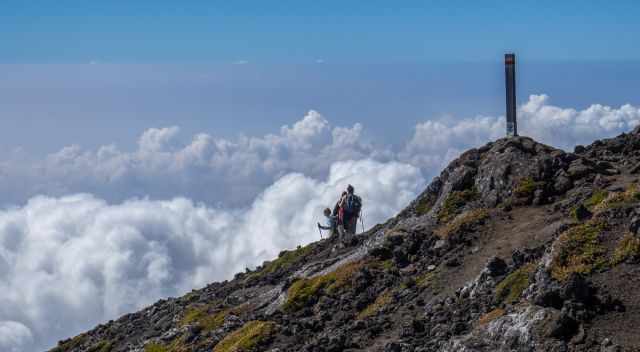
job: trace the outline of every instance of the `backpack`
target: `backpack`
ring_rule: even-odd
[[[362,206],[362,202],[360,197],[354,194],[349,194],[346,199],[344,206],[344,210],[348,215],[353,216],[358,216],[360,212]]]

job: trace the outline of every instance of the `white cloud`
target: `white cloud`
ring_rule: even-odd
[[[611,137],[624,132],[629,132],[640,123],[640,108],[626,104],[618,108],[595,104],[583,110],[557,107],[549,104],[549,97],[545,95],[531,95],[528,100],[518,111],[519,134],[529,136],[540,142],[571,151],[576,144],[589,144],[596,139]],[[441,170],[448,162],[467,149],[479,146],[487,142],[505,136],[505,117],[476,116],[472,118],[459,119],[449,125],[439,121],[428,121],[418,124],[412,138],[398,155],[399,159],[420,167],[431,177],[434,173],[427,170]]]
[[[141,199],[112,204],[89,194],[78,194],[56,198],[40,196],[31,199],[23,206],[0,211],[0,320],[9,318],[22,324],[15,334],[0,340],[0,346],[21,346],[22,350],[33,350],[54,344],[57,340],[89,328],[98,323],[137,309],[162,297],[175,296],[213,281],[229,278],[233,273],[275,257],[280,250],[317,240],[316,222],[320,220],[322,208],[333,204],[348,183],[353,183],[364,200],[367,226],[385,220],[406,205],[424,186],[425,182],[418,168],[396,162],[382,163],[370,160],[338,162],[332,166],[327,179],[319,180],[296,173],[286,175],[265,190],[248,208],[231,210],[215,208],[183,198],[161,201]],[[14,323],[0,324],[0,331],[20,326]]]
[[[22,352],[26,350],[33,341],[33,336],[30,330],[22,324],[12,321],[0,321],[0,350],[8,352]]]
[[[524,132],[534,138],[564,148],[569,149],[578,144],[589,144],[595,139],[614,136],[624,132],[628,132],[640,123],[640,108],[627,104],[617,108],[595,104],[583,110],[577,110],[570,108],[561,108],[549,104],[549,97],[545,95],[531,95],[527,103],[520,108]]]
[[[399,158],[427,170],[432,170],[428,173],[433,175],[445,166],[450,161],[466,149],[484,144],[490,140],[504,136],[504,123],[502,118],[479,116],[474,118],[460,120],[453,124],[448,125],[438,121],[427,121],[417,125],[413,137],[399,154]]]
[[[180,129],[176,126],[165,128],[151,128],[145,131],[140,138],[138,142],[139,148],[140,153],[149,153],[160,152],[165,151],[165,148],[167,148],[169,142],[178,134],[179,130]]]

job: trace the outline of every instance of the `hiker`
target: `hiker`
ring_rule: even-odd
[[[321,230],[328,230],[329,232],[329,236],[327,237],[333,237],[337,232],[338,234],[338,219],[337,215],[333,215],[331,209],[329,208],[325,208],[323,212],[326,218],[327,222],[327,226],[324,226],[319,223],[318,224],[318,228]]]
[[[344,190],[339,199],[336,203],[333,209],[332,215],[336,217],[337,223],[337,232],[340,238],[343,238],[345,234],[344,219],[344,209],[343,205],[345,201],[348,193]]]
[[[362,205],[362,199],[354,193],[354,188],[352,185],[348,185],[346,193],[345,191],[339,202],[340,206],[341,218],[341,223],[346,233],[352,234],[356,234],[357,224],[358,218],[360,217],[360,213]]]

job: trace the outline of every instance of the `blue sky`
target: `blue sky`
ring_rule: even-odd
[[[194,1],[185,2],[165,1],[23,1],[3,0],[2,5],[0,41],[3,45],[0,54],[0,62],[49,62],[80,63],[94,60],[110,62],[170,62],[201,61],[228,62],[238,60],[254,62],[312,62],[318,59],[334,62],[489,61],[508,49],[533,60],[640,60],[640,48],[634,44],[640,25],[637,20],[640,5],[635,1],[364,1]]]
[[[190,134],[204,131],[219,136],[266,134],[282,125],[294,123],[310,109],[316,109],[338,126],[363,122],[371,139],[396,144],[408,139],[416,123],[432,119],[456,119],[481,114],[499,115],[503,108],[502,54],[515,50],[519,59],[518,98],[522,102],[531,94],[549,94],[556,105],[583,108],[597,102],[614,106],[638,102],[635,86],[640,79],[640,46],[634,45],[640,32],[638,3],[633,1],[399,1],[190,1],[184,4],[173,1],[2,1],[0,21],[0,119],[6,122],[0,134],[0,151],[19,147],[43,154],[75,142],[88,147],[110,143],[130,144],[146,128],[178,125]]]
[[[134,147],[137,136],[149,127],[180,126],[186,139],[196,133],[204,132],[221,137],[233,137],[240,134],[261,135],[278,131],[279,127],[299,120],[310,108],[319,111],[334,125],[350,126],[357,122],[364,124],[368,137],[381,144],[401,144],[410,137],[416,124],[428,120],[455,121],[480,114],[498,116],[504,112],[503,66],[500,57],[493,62],[445,64],[438,63],[388,64],[198,64],[0,64],[0,119],[4,122],[0,135],[0,152],[19,147],[37,154],[49,153],[71,144],[79,144],[86,147],[115,143],[125,148]],[[637,87],[640,80],[640,64],[633,62],[531,62],[521,59],[518,68],[518,100],[524,103],[530,94],[548,94],[555,105],[580,109],[596,103],[617,107],[624,104],[640,104]]]

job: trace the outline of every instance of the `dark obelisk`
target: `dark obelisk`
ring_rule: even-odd
[[[506,94],[506,122],[507,136],[517,136],[516,102],[515,68],[515,54],[509,53],[505,55],[505,72]]]

